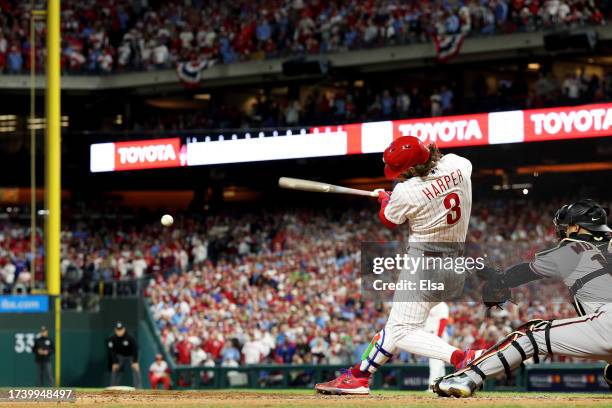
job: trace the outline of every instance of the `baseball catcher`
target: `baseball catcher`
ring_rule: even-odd
[[[530,321],[488,350],[462,370],[437,380],[432,389],[440,396],[471,397],[486,379],[504,373],[508,376],[526,360],[532,358],[537,364],[541,355],[560,355],[608,361],[604,371],[604,379],[612,386],[612,297],[611,230],[607,225],[607,215],[603,208],[588,198],[562,207],[555,213],[554,222],[560,242],[557,247],[538,253],[532,262],[515,265],[488,280],[485,293],[496,293],[497,299],[484,301],[490,306],[502,301],[499,297],[509,293],[509,289],[542,278],[560,278],[567,285],[574,301],[574,305],[579,317],[559,320],[538,320]]]

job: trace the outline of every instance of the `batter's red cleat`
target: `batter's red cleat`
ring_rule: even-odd
[[[315,385],[315,390],[320,393],[326,394],[345,395],[369,395],[370,391],[369,386],[369,377],[354,377],[350,369],[347,370],[342,370],[342,374],[335,379],[324,383],[319,383]]]
[[[464,354],[464,358],[456,364],[455,363],[455,368],[456,370],[460,370],[468,366],[469,365],[483,354],[485,350],[483,349],[476,350],[472,349],[468,349],[470,350],[465,350]]]

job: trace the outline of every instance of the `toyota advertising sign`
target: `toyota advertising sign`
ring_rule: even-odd
[[[180,138],[169,138],[167,139],[159,139],[136,141],[94,144],[90,145],[90,168],[91,172],[134,170],[173,167],[179,167],[181,164],[181,145]]]
[[[193,141],[181,146],[180,138],[175,138],[92,144],[90,148],[90,172],[103,172],[248,162],[375,153],[380,153],[395,138],[408,135],[417,137],[427,143],[434,143],[440,148],[445,148],[599,137],[606,137],[612,135],[612,104],[594,104],[588,105],[530,110],[521,110],[454,116],[357,123],[335,126],[321,126],[294,132],[290,130],[277,130],[272,132],[272,136],[266,136],[260,131],[255,138],[248,133],[243,137],[220,135],[219,140]]]

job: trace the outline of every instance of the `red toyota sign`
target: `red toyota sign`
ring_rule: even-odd
[[[608,104],[595,104],[592,105],[533,110],[526,110],[524,117],[525,141],[538,141],[607,136],[611,135],[612,121],[612,107]]]
[[[170,138],[168,139],[161,139],[115,143],[115,170],[127,170],[172,167],[176,167],[180,166],[180,138]]]
[[[393,139],[397,138],[401,136],[412,136],[417,137],[427,144],[435,143],[439,148],[488,144],[488,114],[480,114],[459,116],[443,117],[436,117],[424,119],[397,120],[393,121]]]

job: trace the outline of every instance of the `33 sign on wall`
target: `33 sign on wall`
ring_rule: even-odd
[[[15,352],[19,354],[24,353],[31,353],[34,343],[36,337],[36,333],[15,333],[15,343],[14,348]]]

